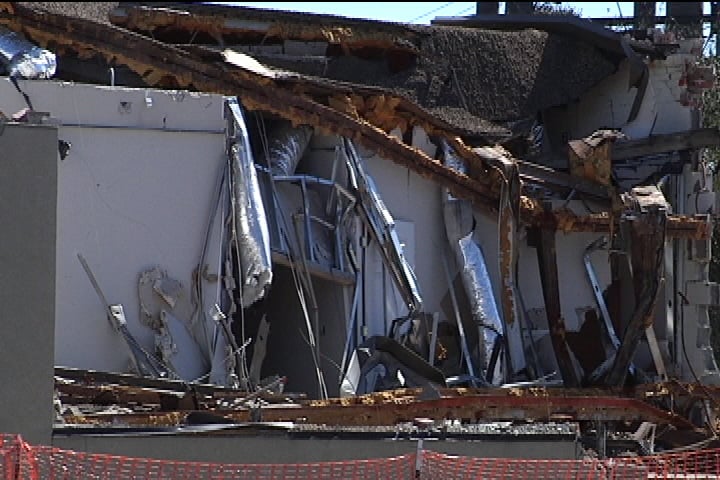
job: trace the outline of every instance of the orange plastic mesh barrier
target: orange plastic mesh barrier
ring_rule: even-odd
[[[4,480],[8,479],[15,479],[16,477],[15,469],[16,463],[16,455],[14,449],[7,448],[0,448],[0,479]]]
[[[0,480],[98,480],[102,479],[123,480],[228,480],[245,479],[249,480],[352,479],[416,479],[415,455],[411,454],[392,458],[297,464],[229,464],[171,461],[154,459],[127,457],[103,454],[93,454],[66,450],[45,446],[30,446],[20,440],[15,447],[3,448],[11,454],[0,470]]]
[[[720,449],[692,451],[674,454],[661,454],[652,456],[575,460],[537,460],[469,457],[448,455],[427,450],[421,451],[420,461],[416,463],[416,453],[392,458],[297,464],[227,464],[173,461],[84,453],[43,446],[30,446],[18,436],[0,434],[0,480],[83,480],[87,479],[148,480],[205,479],[214,480],[255,479],[261,480],[280,479],[294,480],[311,479],[385,479],[460,480],[469,479],[508,480],[522,479],[543,480],[568,479],[581,480],[690,479],[720,479]]]
[[[539,460],[464,457],[448,455],[424,450],[420,478],[424,480],[436,479],[449,480],[479,479],[496,480],[514,480],[518,479],[539,480],[571,479],[576,480],[625,480],[648,479],[720,479],[720,449],[695,451],[679,454],[663,454],[640,457],[618,457],[601,460],[597,459],[575,460]]]

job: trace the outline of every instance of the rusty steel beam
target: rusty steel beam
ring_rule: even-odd
[[[135,387],[103,386],[88,386],[64,384],[56,384],[56,389],[61,405],[110,405],[131,408],[140,405],[144,408],[158,411],[173,410],[195,410],[208,403],[207,399],[200,401],[193,391],[183,394],[178,394],[174,392],[160,391]]]
[[[595,233],[603,233],[607,234],[618,231],[619,225],[619,215],[615,216],[609,212],[584,215],[579,215],[568,209],[555,209],[552,215],[552,223],[557,225],[557,231],[565,233],[578,232]],[[679,238],[700,240],[710,238],[712,230],[712,221],[709,215],[701,214],[697,215],[667,215],[666,238]],[[548,224],[548,218],[544,215],[540,201],[523,196],[522,200],[524,204],[521,211],[523,223],[528,226],[540,227]]]
[[[524,356],[525,350],[519,318],[521,314],[517,289],[515,282],[519,250],[518,237],[520,218],[521,191],[522,185],[518,164],[508,151],[501,147],[484,147],[468,150],[459,138],[454,140],[455,148],[465,151],[470,170],[481,168],[489,169],[487,176],[495,176],[494,184],[499,186],[498,199],[500,212],[498,226],[500,246],[498,254],[499,269],[501,277],[500,300],[505,327],[506,357],[510,373],[519,372],[527,366]],[[468,158],[467,152],[474,154],[477,158]]]
[[[185,51],[119,28],[61,15],[36,12],[21,5],[0,3],[0,24],[24,34],[32,41],[44,47],[60,52],[71,50],[81,58],[90,58],[100,55],[112,64],[123,64],[140,75],[148,84],[176,88],[183,88],[240,97],[247,108],[276,114],[297,124],[306,123],[325,133],[348,137],[372,151],[429,179],[450,190],[453,195],[470,201],[482,211],[496,214],[499,188],[492,173],[486,178],[471,178],[445,166],[366,121],[322,104],[300,91],[280,85],[272,78],[223,64],[200,61]],[[710,224],[698,225],[698,220],[679,216],[668,219],[668,237],[709,238]],[[446,136],[460,157],[468,161],[471,170],[487,171],[487,166],[482,166],[482,159],[442,126],[428,125],[427,133]],[[610,219],[589,215],[557,222],[566,231],[587,231],[610,232]],[[531,198],[521,197],[521,219],[527,223],[539,222],[540,217]]]
[[[544,396],[496,394],[489,394],[437,399],[404,403],[364,404],[316,406],[278,407],[270,406],[254,412],[247,410],[213,410],[213,414],[238,422],[252,421],[253,415],[260,414],[263,422],[294,422],[335,426],[383,426],[412,421],[416,418],[428,418],[436,420],[457,419],[469,422],[502,421],[550,421],[570,418],[576,421],[597,421],[640,422],[644,421],[687,429],[695,428],[687,419],[660,409],[638,399],[606,396]],[[70,424],[116,424],[155,426],[173,426],[182,425],[188,412],[176,411],[166,413],[67,415],[63,419]]]
[[[263,391],[254,394],[238,391],[202,395],[194,391],[189,391],[182,393],[147,388],[111,385],[81,385],[56,383],[55,389],[62,404],[67,405],[112,405],[130,408],[138,406],[156,411],[204,409],[213,409],[221,405],[241,405],[249,395],[272,404],[293,403],[292,397],[299,397],[291,394],[279,394]]]

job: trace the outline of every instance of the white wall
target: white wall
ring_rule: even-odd
[[[554,110],[549,119],[550,125],[565,132],[568,139],[581,138],[600,128],[611,128],[622,129],[625,134],[634,139],[644,138],[651,134],[675,133],[692,127],[692,109],[683,104],[686,88],[681,80],[686,69],[686,62],[692,63],[696,61],[696,56],[684,54],[673,54],[663,61],[649,61],[649,82],[637,118],[631,123],[626,122],[637,93],[637,87],[629,88],[629,63],[625,60],[614,75],[608,77],[591,89],[576,102],[569,105],[566,109]]]
[[[440,187],[431,181],[421,177],[408,169],[364,150],[359,148],[359,153],[363,157],[368,172],[372,177],[384,202],[396,221],[403,226],[397,228],[400,238],[405,231],[409,239],[399,238],[415,245],[408,245],[408,258],[414,269],[424,303],[424,310],[429,313],[441,311],[440,304],[443,296],[447,293],[448,287],[439,252],[446,251],[451,265],[453,256],[447,245],[442,212]],[[383,298],[378,298],[374,303],[366,305],[368,318],[376,318],[383,314]],[[382,287],[382,275],[378,272],[367,272],[376,274],[375,281],[369,285],[377,293]]]
[[[123,304],[131,332],[148,348],[152,347],[153,333],[149,328],[140,324],[137,288],[138,277],[142,270],[159,264],[170,276],[182,282],[188,295],[192,271],[198,261],[211,208],[212,192],[220,165],[224,164],[223,98],[215,95],[76,85],[63,82],[27,81],[21,83],[37,110],[49,112],[60,123],[59,138],[72,143],[70,154],[58,164],[56,331],[56,364],[75,367],[127,372],[127,354],[119,335],[109,326],[101,303],[78,260],[77,252],[85,256],[109,302]],[[4,78],[0,83],[0,110],[9,114],[24,107],[22,98]],[[198,132],[182,132],[174,130],[194,130]]]

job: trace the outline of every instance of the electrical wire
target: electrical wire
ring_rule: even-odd
[[[220,207],[226,179],[226,165],[224,162],[219,170],[214,192],[217,192],[208,220],[205,236],[198,263],[197,270],[197,274],[194,280],[193,290],[196,304],[191,316],[191,324],[193,324],[202,318],[202,332],[204,336],[204,343],[207,347],[211,357],[214,345],[211,345],[207,328],[207,317],[204,308],[204,293],[202,284],[201,273],[204,266],[208,247],[210,242],[211,233],[217,212]]]
[[[471,11],[476,9],[476,6],[473,6],[466,8],[459,12],[454,15],[457,16],[458,16],[471,12]]]
[[[413,23],[423,18],[433,14],[445,8],[454,4],[456,2],[448,2],[439,7],[433,9],[419,16],[414,18],[407,23]]]
[[[221,362],[224,363],[237,354],[241,350],[245,349],[251,343],[251,339],[247,339],[244,343],[235,350],[231,350]],[[186,383],[190,384],[194,384],[199,382],[204,379],[209,378],[213,371],[211,371]]]
[[[353,389],[353,391],[357,391],[357,387],[348,376],[343,379],[343,370],[341,366],[335,361],[330,357],[320,352],[320,356],[328,362],[332,366],[338,371],[339,375],[339,384],[341,384],[343,380],[347,380],[350,384]],[[312,347],[310,343],[302,329],[298,328],[299,333],[301,337],[308,345]]]

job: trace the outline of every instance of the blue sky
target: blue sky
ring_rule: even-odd
[[[260,8],[331,14],[351,17],[421,24],[427,24],[436,16],[449,16],[468,15],[474,13],[476,6],[476,2],[413,2],[409,3],[395,2],[213,2]],[[633,2],[563,2],[563,6],[569,6],[580,12],[583,17],[632,16],[633,10]],[[658,15],[665,15],[665,2],[658,2]],[[709,9],[708,3],[705,9]]]

